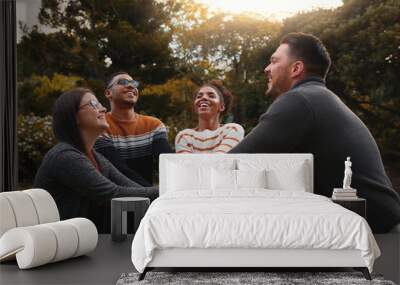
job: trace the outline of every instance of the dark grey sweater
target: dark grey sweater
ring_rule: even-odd
[[[109,225],[110,215],[109,205],[111,198],[124,196],[147,197],[154,199],[158,196],[158,187],[143,187],[127,178],[122,174],[106,159],[102,155],[95,152],[95,157],[99,165],[100,171],[97,170],[86,156],[79,150],[67,143],[59,143],[46,154],[36,175],[34,183],[34,187],[45,189],[52,195],[56,202],[60,213],[61,219],[67,219],[75,217],[86,217],[93,221],[96,225],[99,232],[109,232],[110,224]]]
[[[367,199],[367,220],[375,233],[381,233],[386,232],[400,222],[400,198],[398,193],[394,191],[392,185],[385,172],[377,144],[366,126],[334,93],[327,89],[322,79],[317,77],[311,77],[298,83],[289,91],[278,97],[264,114],[260,118],[258,124],[230,153],[312,153],[314,157],[314,193],[331,197],[333,187],[342,187],[344,172],[344,162],[347,156],[351,156],[353,173],[352,187],[357,189],[359,196]]]

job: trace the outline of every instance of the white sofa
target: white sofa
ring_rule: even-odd
[[[53,198],[47,191],[40,189],[32,189],[23,191],[4,192],[0,193],[0,262],[16,259],[20,269],[26,269],[83,255],[95,249],[98,239],[98,235],[96,227],[90,220],[83,218],[77,218],[61,221],[57,207]]]
[[[142,221],[132,243],[132,261],[143,279],[146,271],[159,267],[352,267],[361,269],[369,280],[373,262],[381,254],[366,220],[325,197],[313,194],[313,156],[309,154],[228,154],[224,155],[210,154],[162,154],[160,158],[160,197],[153,202]]]

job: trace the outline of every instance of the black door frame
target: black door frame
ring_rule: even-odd
[[[1,0],[0,3],[0,82],[0,192],[5,191],[15,191],[17,188],[18,175],[17,138],[17,98],[16,81],[17,77],[16,58],[16,0]]]

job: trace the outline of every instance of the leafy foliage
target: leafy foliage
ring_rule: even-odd
[[[19,62],[20,78],[28,77],[32,74],[49,75],[55,72],[71,75],[78,75],[86,79],[104,80],[108,74],[121,70],[124,70],[136,76],[143,81],[155,83],[163,81],[174,73],[174,64],[170,47],[171,35],[164,27],[169,18],[163,2],[142,0],[122,0],[114,1],[102,0],[98,1],[78,0],[65,1],[61,0],[43,0],[39,17],[40,23],[54,29],[54,33],[46,34],[42,33],[36,28],[26,33],[19,45],[18,53],[22,56]]]
[[[25,180],[32,181],[36,172],[45,153],[54,145],[56,141],[53,135],[51,124],[52,120],[51,116],[40,117],[33,114],[28,115],[19,115],[17,121],[18,152],[19,160],[19,176],[20,180]]]
[[[196,124],[196,119],[192,111],[193,95],[198,87],[191,79],[185,77],[183,78],[177,78],[169,80],[165,84],[147,86],[141,93],[141,97],[139,101],[138,108],[140,111],[144,111],[149,114],[158,116],[165,124],[168,130],[168,136],[170,144],[174,145],[175,137],[180,130],[187,128],[193,128]]]
[[[105,77],[115,71],[125,70],[142,82],[143,87],[137,108],[140,112],[158,117],[164,122],[169,130],[169,139],[172,144],[175,136],[181,129],[195,126],[196,120],[192,111],[192,94],[202,82],[219,77],[235,96],[235,103],[231,114],[226,119],[241,123],[248,132],[256,125],[258,118],[271,103],[271,99],[263,96],[266,86],[264,70],[282,35],[291,32],[303,32],[315,34],[323,41],[330,53],[333,63],[326,83],[367,125],[376,139],[383,153],[400,157],[400,79],[400,0],[344,0],[342,6],[336,9],[320,9],[290,17],[281,23],[273,22],[252,14],[232,15],[221,13],[211,13],[205,6],[190,0],[69,0],[44,0],[39,22],[53,29],[48,33],[43,33],[37,28],[25,29],[25,34],[18,46],[18,75],[19,109],[21,114],[26,115],[32,112],[36,115],[44,116],[50,114],[53,102],[62,92],[77,85],[90,87],[99,95],[103,93]],[[45,152],[39,141],[34,140],[29,151]],[[28,153],[22,153],[21,158],[34,166],[27,157]],[[27,130],[23,130],[25,137],[34,136]],[[28,116],[23,121],[35,120]],[[104,96],[97,96],[104,103]]]
[[[52,109],[54,102],[59,95],[77,85],[84,85],[84,82],[82,78],[75,76],[66,76],[55,72],[52,77],[32,75],[31,77],[23,81],[18,83],[18,90],[19,96],[22,100],[18,101],[19,114],[29,114],[33,113],[42,116],[51,114]]]

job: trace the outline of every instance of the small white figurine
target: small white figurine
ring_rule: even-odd
[[[343,189],[353,189],[351,188],[352,170],[351,171],[352,162],[350,161],[350,157],[347,157],[347,160],[344,162],[345,166],[344,176],[343,185]]]

